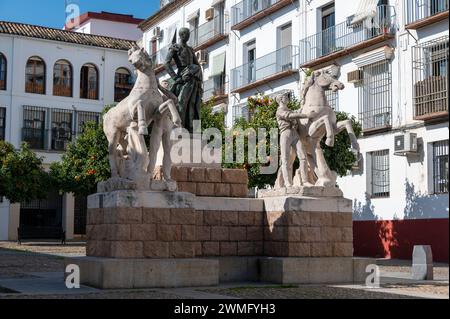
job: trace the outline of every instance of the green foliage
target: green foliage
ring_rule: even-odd
[[[0,140],[0,196],[4,196],[13,203],[25,202],[37,199],[45,198],[48,190],[52,188],[52,182],[48,174],[43,170],[42,163],[42,158],[38,158],[35,153],[31,151],[26,143],[22,144],[19,150],[15,150],[12,144]]]
[[[96,188],[98,183],[107,179],[110,177],[110,170],[108,156],[108,143],[101,124],[93,122],[87,122],[83,128],[83,133],[73,142],[69,146],[61,161],[56,163],[52,164],[50,172],[53,179],[58,181],[58,186],[61,191],[78,195],[88,195],[96,192]],[[103,114],[110,108],[108,107],[103,112]]]
[[[222,136],[224,136],[225,130],[225,119],[226,115],[224,111],[222,110],[218,112],[217,113],[213,112],[214,101],[213,100],[208,103],[201,106],[201,113],[200,117],[202,122],[202,132],[209,128],[216,128],[220,130],[222,134]]]

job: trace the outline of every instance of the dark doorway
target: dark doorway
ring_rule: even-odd
[[[20,216],[20,228],[29,230],[33,230],[33,234],[37,234],[38,239],[47,239],[53,233],[55,229],[62,229],[62,216],[63,196],[56,192],[53,192],[48,194],[47,198],[43,200],[36,200],[29,202],[21,203]]]
[[[77,235],[86,235],[87,213],[87,196],[76,196],[75,199],[74,220],[74,234]]]

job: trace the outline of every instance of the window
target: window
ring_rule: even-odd
[[[73,75],[72,68],[71,64],[67,61],[63,60],[60,60],[55,63],[53,73],[53,95],[55,96],[72,97],[72,85]]]
[[[322,55],[326,55],[330,53],[335,50],[335,43],[336,39],[335,34],[335,6],[333,2],[332,4],[325,6],[321,11],[322,18],[321,21],[321,28],[323,36],[322,37]]]
[[[326,93],[325,94],[328,102],[333,109],[334,111],[338,112],[339,110],[339,94],[336,90],[336,92],[329,90],[324,92]]]
[[[5,140],[5,136],[6,120],[6,108],[0,107],[0,140]]]
[[[245,83],[251,83],[255,81],[256,79],[256,43],[255,41],[251,41],[244,46],[246,46],[246,50],[244,52],[245,55],[244,60],[247,64],[247,71],[246,78],[248,80],[243,82]]]
[[[6,90],[6,83],[7,67],[7,63],[6,58],[1,52],[0,54],[0,90]]]
[[[27,142],[31,149],[45,149],[46,143],[45,125],[46,123],[46,109],[44,108],[32,106],[24,106],[23,120],[22,137],[22,141]]]
[[[76,121],[76,130],[77,134],[79,134],[83,133],[84,127],[85,124],[89,122],[93,122],[97,124],[101,123],[100,122],[101,113],[84,111],[81,111],[76,113],[77,120]]]
[[[434,114],[448,111],[448,79],[447,75],[448,69],[449,40],[448,35],[419,45],[413,48],[413,73],[415,118]]]
[[[391,64],[387,60],[366,66],[361,69],[363,73],[363,81],[359,88],[359,120],[362,124],[364,131],[380,129],[390,127],[392,122],[392,87]]]
[[[51,130],[51,150],[62,151],[66,150],[69,143],[71,142],[72,138],[73,112],[69,110],[52,109]]]
[[[41,94],[45,94],[46,69],[45,62],[41,58],[37,57],[32,57],[27,61],[26,68],[26,77],[25,82],[26,80],[25,91],[28,93]]]
[[[389,160],[389,150],[384,150],[380,151],[377,151],[370,153],[371,168],[370,177],[370,193],[372,198],[381,198],[390,196],[390,183]]]
[[[81,67],[80,90],[80,98],[86,99],[97,100],[99,99],[98,93],[99,89],[99,80],[98,71],[95,65],[91,64],[86,64]]]
[[[120,68],[116,70],[115,77],[115,93],[114,98],[115,102],[119,102],[129,95],[132,89],[133,85],[132,81],[131,72],[125,68]]]
[[[446,140],[433,143],[433,177],[434,193],[437,194],[448,193],[449,179],[449,158],[448,160],[449,152],[449,142],[450,141]]]

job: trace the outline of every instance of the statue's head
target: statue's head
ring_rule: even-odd
[[[278,104],[281,105],[281,104],[286,105],[290,102],[291,97],[291,93],[289,92],[284,92],[278,95],[277,95],[275,99]]]
[[[326,70],[314,71],[312,75],[314,82],[326,90],[330,90],[336,92],[345,88],[344,84],[339,81],[340,73],[340,66],[333,66]]]
[[[131,64],[138,70],[142,71],[148,68],[148,67],[152,67],[152,62],[149,55],[147,53],[144,49],[136,45],[133,45],[131,49],[128,52],[128,59],[130,63]]]
[[[179,36],[182,42],[188,42],[190,38],[190,30],[187,28],[181,28],[179,31]]]

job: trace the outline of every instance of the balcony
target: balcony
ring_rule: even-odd
[[[273,52],[241,66],[231,70],[231,93],[241,93],[246,91],[268,83],[297,73],[299,66],[299,47],[290,45]]]
[[[170,45],[165,47],[164,47],[159,50],[155,53],[154,52],[151,56],[152,63],[156,74],[157,74],[163,71],[164,70],[164,66],[165,60],[169,51]]]
[[[226,88],[227,84],[225,81],[225,77],[223,76],[217,76],[219,77],[214,77],[209,79],[205,81],[203,86],[204,90],[203,99],[204,103],[208,103],[214,99],[215,102],[219,103],[223,101],[228,97]]]
[[[413,79],[414,115],[414,119],[428,122],[442,120],[448,120],[448,65],[449,43],[449,36],[430,41],[419,45],[413,48]]]
[[[231,8],[232,18],[232,30],[241,30],[263,18],[284,7],[293,3],[295,0],[244,0]]]
[[[396,16],[394,6],[378,6],[376,11],[372,17],[368,17],[364,20],[353,24],[351,20],[339,24],[316,34],[308,37],[300,41],[300,68],[313,68],[358,51],[384,42],[394,37],[396,30]]]
[[[194,51],[202,50],[210,46],[227,38],[228,36],[226,29],[226,25],[222,17],[217,17],[201,25],[196,29],[191,30],[191,39],[189,44],[194,48]]]
[[[449,0],[417,0],[413,1],[409,0],[404,0],[405,13],[406,21],[406,28],[414,30],[449,18]]]

